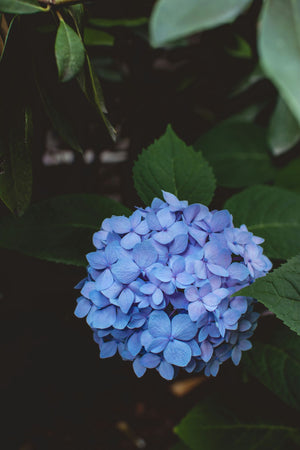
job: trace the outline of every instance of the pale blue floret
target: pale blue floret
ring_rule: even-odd
[[[260,246],[264,239],[254,236],[245,225],[235,229],[229,211],[209,211],[206,206],[199,204],[188,205],[187,201],[181,201],[173,194],[163,192],[164,201],[156,198],[148,208],[139,208],[128,218],[124,216],[114,216],[103,221],[101,229],[94,234],[93,241],[96,250],[88,254],[88,276],[77,286],[81,294],[77,301],[75,315],[80,318],[85,317],[94,334],[94,340],[100,346],[100,358],[109,358],[118,353],[122,359],[132,362],[135,373],[140,378],[148,370],[155,370],[164,378],[171,381],[182,367],[189,373],[204,370],[206,375],[216,376],[222,363],[231,358],[236,366],[239,362],[243,351],[251,349],[250,339],[256,326],[258,314],[253,311],[253,299],[232,295],[268,272],[273,267]]]

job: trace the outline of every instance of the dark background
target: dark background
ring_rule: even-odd
[[[0,381],[3,449],[32,450],[100,450],[137,448],[136,439],[143,438],[147,449],[168,449],[177,441],[172,429],[197,402],[212,392],[234,404],[247,403],[250,415],[265,409],[271,418],[275,410],[293,422],[293,414],[259,384],[242,376],[242,370],[227,362],[216,379],[201,379],[201,384],[181,397],[174,395],[171,388],[173,384],[164,380],[154,371],[149,371],[141,380],[136,377],[130,364],[123,362],[118,357],[100,361],[97,346],[92,340],[92,334],[83,320],[76,319],[73,314],[76,296],[73,286],[86,275],[83,269],[40,261],[12,252],[1,250],[0,292],[1,318],[1,360]],[[70,92],[69,105],[82,120],[82,139],[84,148],[92,148],[96,154],[96,160],[88,166],[77,153],[72,165],[44,166],[43,159],[49,122],[36,104],[36,113],[39,118],[39,128],[35,130],[34,160],[34,201],[65,193],[90,192],[111,196],[131,207],[140,203],[134,190],[131,172],[133,163],[138,153],[164,132],[170,122],[178,134],[189,144],[215,123],[239,111],[250,104],[268,99],[267,106],[258,118],[258,123],[266,124],[275,100],[274,88],[266,81],[262,81],[238,97],[230,97],[233,87],[256,66],[256,22],[260,4],[258,0],[247,14],[241,17],[231,26],[226,26],[190,38],[187,45],[166,49],[152,50],[144,37],[133,30],[121,28],[114,30],[116,42],[114,47],[92,50],[93,59],[109,57],[114,61],[114,68],[121,76],[120,82],[101,79],[111,122],[119,129],[119,141],[113,144],[99,120],[74,99]],[[149,16],[153,1],[110,1],[108,5],[89,6],[89,13],[107,18]],[[251,60],[233,58],[225,49],[234,43],[234,34],[239,34],[251,44],[254,56]],[[127,153],[126,159],[118,163],[100,163],[98,156],[103,151],[118,152],[121,140]],[[217,190],[215,204],[219,207],[230,192]],[[190,380],[194,377],[183,372],[178,380]],[[2,205],[0,214],[8,214]],[[61,141],[61,150],[67,146]]]

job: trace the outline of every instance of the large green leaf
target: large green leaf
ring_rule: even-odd
[[[85,59],[85,50],[81,39],[75,31],[61,18],[57,33],[55,44],[55,53],[58,70],[59,78],[63,83],[69,81],[78,74],[83,66]]]
[[[231,22],[250,4],[252,0],[185,0],[184,5],[181,0],[160,0],[155,4],[150,21],[150,38],[153,46],[158,47],[174,40],[205,30],[215,27],[225,23]]]
[[[48,10],[40,6],[37,0],[0,0],[0,12],[15,14],[31,14],[40,12],[44,12]]]
[[[170,192],[176,195],[179,199],[191,202],[201,202],[205,204],[209,204],[213,196],[215,188],[215,179],[211,168],[200,152],[195,152],[193,148],[188,146],[177,136],[169,125],[164,135],[157,140],[139,155],[138,159],[134,166],[133,173],[135,186],[140,197],[147,204],[151,204],[153,197],[162,197],[162,190]]]
[[[280,329],[276,329],[268,338],[267,342],[255,341],[254,345],[252,350],[243,356],[243,363],[247,370],[260,381],[271,390],[287,404],[300,410],[300,384],[299,380],[300,368],[300,338],[295,333],[291,332],[285,327],[281,327]]]
[[[6,217],[0,220],[0,246],[9,249],[15,250],[45,260],[80,266],[86,266],[85,254],[91,250],[92,234],[99,229],[104,218],[114,215],[128,215],[129,211],[126,207],[110,199],[92,194],[75,194],[57,197],[34,204],[27,211],[22,218],[16,219],[12,217]]]
[[[300,0],[266,0],[264,3],[260,20],[258,45],[262,67],[267,75],[277,87],[280,93],[299,122],[300,122],[300,32]]]
[[[195,144],[196,150],[201,150],[203,154],[212,166],[217,179],[217,183],[222,186],[237,188],[267,182],[273,179],[275,172],[270,159],[266,138],[266,134],[264,129],[253,124],[249,123],[238,123],[230,121],[224,121],[216,126],[199,138]]]
[[[298,122],[294,116],[291,112],[289,108],[281,97],[279,97],[277,104],[270,121],[269,127],[268,138],[269,144],[273,154],[277,156],[283,154],[295,145],[299,141],[300,137],[300,126]]]
[[[17,215],[22,215],[30,203],[32,190],[32,174],[31,151],[32,124],[31,111],[28,107],[20,107],[15,111],[12,123],[10,122],[8,128],[1,131],[0,150],[1,171],[0,176],[0,198],[13,213]]]
[[[272,258],[283,259],[287,259],[300,253],[300,196],[292,192],[275,187],[265,186],[255,186],[233,196],[226,202],[225,207],[232,213],[235,225],[246,224],[249,230],[255,234],[262,237],[266,240],[263,246],[267,255]]]
[[[191,410],[187,415],[175,429],[175,431],[185,443],[193,450],[262,450],[271,449],[282,450],[295,448],[293,441],[299,438],[299,431],[295,428],[279,424],[258,421],[254,422],[241,420],[232,410],[228,409],[221,403],[209,399]]]
[[[300,158],[294,159],[288,164],[279,171],[277,173],[275,180],[275,184],[281,187],[292,190],[296,192],[300,193]]]
[[[255,281],[254,283],[240,291],[240,295],[243,295],[255,298],[261,302],[289,327],[299,335],[300,335],[300,255],[297,255],[286,263],[268,275]]]

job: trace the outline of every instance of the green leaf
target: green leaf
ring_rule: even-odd
[[[289,405],[300,410],[300,385],[299,381],[300,365],[300,338],[295,333],[291,332],[285,327],[282,326],[274,331],[271,335],[269,333],[267,342],[255,341],[254,345],[252,350],[243,356],[243,364],[247,371],[259,380],[263,384],[272,391],[283,401]]]
[[[266,134],[264,129],[253,124],[249,123],[236,123],[229,120],[220,123],[198,139],[195,145],[195,150],[201,150],[206,158],[212,166],[217,178],[217,183],[222,186],[233,188],[238,188],[270,181],[274,178],[275,172],[270,160],[266,138]]]
[[[185,0],[183,7],[181,0],[159,0],[155,5],[150,20],[150,36],[151,42],[154,47],[159,47],[171,41],[205,30],[216,27],[220,25],[234,21],[238,15],[242,13],[252,0]]]
[[[15,14],[31,14],[40,12],[44,12],[48,11],[49,8],[44,8],[40,6],[37,0],[0,0],[0,12]]]
[[[77,78],[79,85],[87,99],[95,106],[97,111],[100,115],[111,137],[115,141],[116,139],[116,131],[111,124],[105,115],[107,112],[104,101],[104,98],[101,86],[98,78],[94,70],[88,54],[86,54],[86,63],[83,69],[80,73]]]
[[[239,295],[243,295],[255,298],[261,302],[289,327],[299,335],[300,335],[300,255],[297,255],[286,263],[266,276],[257,280],[249,286],[239,291]]]
[[[6,34],[4,42],[4,45],[1,52],[0,59],[0,63],[4,55],[6,48],[7,43],[15,21],[15,17],[13,17],[12,20],[11,20],[7,31]],[[1,14],[0,16],[0,24],[1,22]]]
[[[92,194],[75,194],[62,196],[46,200],[32,205],[22,218],[5,217],[0,220],[0,247],[15,250],[45,260],[80,266],[86,266],[85,254],[92,249],[92,234],[100,229],[101,223],[105,218],[114,215],[129,215],[129,211],[126,207],[110,199]]]
[[[299,437],[299,432],[296,428],[278,424],[270,423],[253,422],[242,420],[231,410],[227,408],[221,403],[209,399],[191,410],[187,415],[175,429],[175,431],[184,442],[193,450],[257,450],[276,449],[277,450],[294,449],[293,440]]]
[[[263,245],[265,252],[270,258],[287,259],[300,253],[300,196],[292,192],[275,187],[265,186],[255,186],[233,196],[226,202],[225,207],[232,213],[235,225],[235,227],[245,223],[250,231],[266,239]]]
[[[277,173],[275,180],[275,185],[300,193],[300,176],[299,178],[300,170],[300,158],[296,158],[283,168],[279,171]]]
[[[0,182],[0,198],[13,213],[17,215],[22,215],[30,203],[32,190],[32,174],[31,151],[32,123],[31,112],[30,108],[20,108],[15,111],[14,120],[9,126],[7,130],[2,130],[0,145],[0,159],[1,163]]]
[[[281,95],[299,122],[300,122],[300,32],[300,0],[265,0],[260,19],[258,45],[262,67],[267,75],[278,89]]]
[[[140,154],[133,168],[134,182],[137,192],[146,205],[150,205],[154,197],[162,197],[162,190],[170,192],[174,194],[181,200],[187,200],[192,203],[197,202],[209,204],[213,196],[215,188],[215,181],[213,173],[209,165],[200,152],[195,152],[193,148],[188,146],[177,136],[169,125],[166,130],[165,134],[152,144]]]
[[[78,32],[81,36],[83,35],[84,27],[84,11],[85,13],[84,7],[81,3],[76,5],[72,5],[67,8],[67,10],[73,19],[76,28]]]
[[[58,70],[59,78],[63,83],[69,81],[79,73],[85,61],[85,50],[81,39],[75,31],[60,18],[60,22],[57,33],[55,44],[55,53]]]
[[[292,113],[289,108],[281,97],[279,97],[277,104],[270,121],[268,135],[268,141],[272,151],[272,153],[276,156],[283,154],[295,145],[299,141],[300,137],[300,126],[298,122]]]
[[[104,32],[104,31],[89,27],[85,27],[84,32],[84,41],[85,45],[90,46],[113,46],[114,44],[114,38],[111,34]]]
[[[125,27],[138,27],[143,25],[147,23],[149,19],[146,17],[139,17],[137,18],[128,19],[126,18],[114,19],[92,18],[90,19],[88,23],[93,26],[102,27],[116,27],[120,26]]]

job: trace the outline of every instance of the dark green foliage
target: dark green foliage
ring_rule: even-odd
[[[172,193],[182,200],[187,200],[191,203],[200,202],[208,205],[212,199],[215,188],[215,181],[213,173],[208,163],[199,152],[195,152],[192,147],[188,147],[174,132],[169,125],[165,134],[141,153],[133,169],[134,180],[135,186],[139,195],[146,205],[150,205],[154,197],[162,197],[162,190]]]
[[[274,176],[275,170],[272,166],[267,143],[265,130],[252,123],[247,123],[226,121],[219,124],[198,139],[195,145],[196,150],[200,150],[212,166],[219,185],[227,187],[238,188],[266,182],[270,181]]]
[[[296,255],[300,252],[300,197],[296,194],[276,187],[262,186],[255,186],[233,196],[226,202],[225,207],[233,214],[235,226],[246,224],[249,230],[265,239],[264,248],[268,258],[286,259]]]
[[[88,265],[84,256],[92,246],[92,236],[100,227],[104,219],[113,215],[127,215],[130,211],[122,205],[110,199],[91,194],[73,194],[75,195],[62,196],[43,201],[32,205],[22,218],[4,217],[0,222],[0,243],[1,247],[19,251],[26,254],[45,260],[80,266]]]
[[[300,336],[300,258],[299,254],[265,277],[257,280],[251,285],[239,291],[241,295],[243,295],[255,298],[261,302],[288,326]]]
[[[299,380],[300,364],[300,337],[286,328],[286,327],[282,327],[274,331],[267,341],[255,341],[254,348],[243,357],[243,362],[247,371],[272,391],[286,403],[295,408],[300,409],[300,384]]]
[[[200,404],[192,410],[187,415],[175,429],[175,431],[184,442],[193,450],[217,450],[221,448],[224,450],[254,450],[278,449],[295,448],[293,442],[299,436],[299,432],[296,428],[266,421],[257,421],[242,420],[233,411],[222,404],[212,399],[208,399]]]

